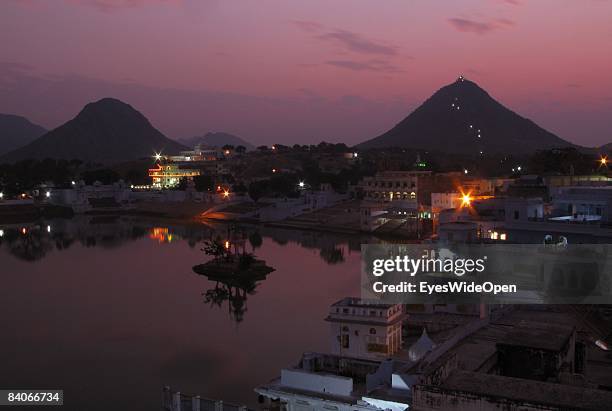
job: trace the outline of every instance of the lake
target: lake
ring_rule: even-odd
[[[329,325],[324,321],[330,304],[345,296],[359,295],[359,246],[364,239],[314,232],[294,231],[251,226],[237,229],[245,239],[244,246],[275,269],[267,278],[243,290],[232,289],[194,273],[192,267],[209,259],[201,250],[203,240],[216,236],[227,237],[228,226],[171,224],[132,217],[81,217],[68,220],[47,221],[32,225],[0,227],[0,267],[2,286],[0,290],[1,361],[0,386],[4,388],[63,389],[65,409],[92,410],[124,409],[129,410],[160,410],[162,387],[167,384],[176,390],[255,407],[258,400],[253,388],[278,376],[281,368],[296,364],[304,351],[329,351]]]

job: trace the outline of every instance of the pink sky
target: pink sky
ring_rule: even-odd
[[[0,6],[0,112],[20,114],[51,129],[74,116],[85,103],[107,96],[119,97],[144,113],[161,131],[174,138],[220,130],[236,133],[255,143],[313,143],[323,140],[355,143],[371,138],[394,125],[438,88],[453,81],[460,73],[475,81],[505,105],[567,139],[587,146],[612,142],[612,7],[612,2],[604,0],[473,0],[451,1],[413,0],[230,0],[4,0]]]

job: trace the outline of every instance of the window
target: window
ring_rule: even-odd
[[[376,333],[376,329],[374,328],[370,328],[369,332],[371,335],[375,335]]]
[[[519,212],[518,210],[514,210],[514,218],[515,220],[519,219]]]

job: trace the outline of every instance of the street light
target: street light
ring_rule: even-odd
[[[472,199],[470,193],[465,193],[467,194],[462,194],[461,201],[462,199],[462,207],[465,207],[470,206]]]
[[[605,156],[602,156],[599,161],[601,166],[607,166],[608,160],[609,159]]]
[[[304,188],[305,186],[305,185],[304,181],[300,181],[298,184],[298,185],[300,188]]]
[[[155,152],[154,157],[156,161],[160,161],[162,157],[161,153],[156,153]]]

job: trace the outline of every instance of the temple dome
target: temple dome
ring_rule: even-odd
[[[436,346],[434,342],[428,336],[425,327],[421,336],[409,349],[408,352],[410,360],[415,362],[419,360],[428,352],[432,350]]]

